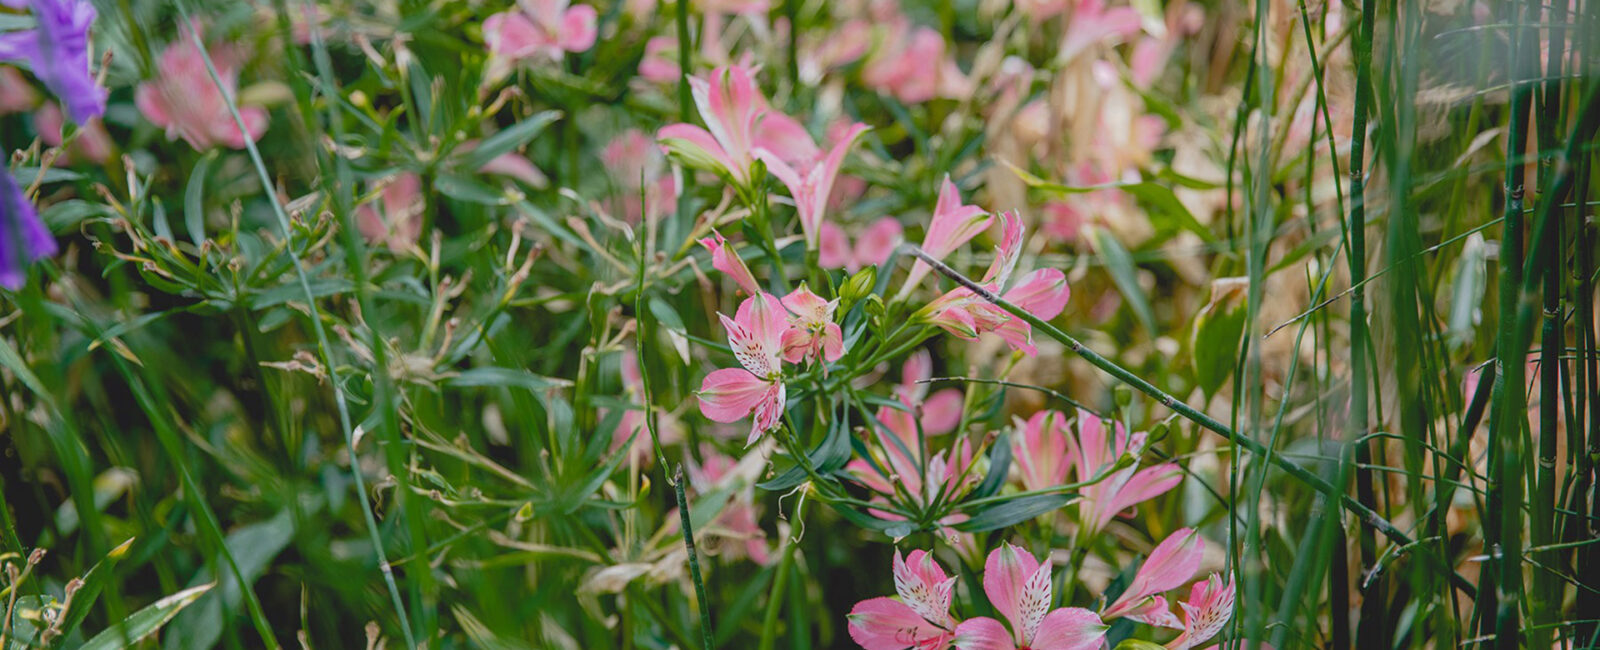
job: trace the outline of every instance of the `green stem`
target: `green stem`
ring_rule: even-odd
[[[781,557],[777,567],[773,585],[763,620],[759,650],[770,650],[774,649],[777,633],[777,622],[788,580],[790,569],[794,562],[795,548],[799,543],[795,527],[803,526],[804,509],[809,490],[802,489],[799,494],[794,516],[791,520],[791,534],[785,538]]]
[[[699,611],[704,650],[711,650],[713,630],[708,601],[694,541],[689,504],[685,496],[685,482],[683,466],[679,464],[673,482],[680,520],[680,524]]]

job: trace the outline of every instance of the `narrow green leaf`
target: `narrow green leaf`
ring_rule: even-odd
[[[185,226],[191,241],[197,245],[201,244],[205,239],[204,218],[204,191],[210,164],[215,158],[215,149],[198,160],[192,171],[185,190],[184,215]]]
[[[1070,493],[1027,496],[1009,500],[987,507],[972,515],[970,519],[953,526],[956,530],[963,532],[985,532],[1017,524],[1062,507],[1076,499],[1078,495]]]
[[[216,585],[212,583],[186,589],[161,599],[100,633],[81,646],[78,650],[115,650],[129,647],[153,633],[168,622],[181,611]]]
[[[495,158],[518,149],[542,132],[548,125],[561,117],[562,113],[556,110],[547,110],[535,114],[483,140],[462,158],[461,173],[472,173]]]
[[[1152,337],[1157,335],[1154,313],[1149,301],[1137,279],[1137,268],[1130,254],[1112,234],[1104,228],[1096,227],[1091,232],[1091,237],[1096,248],[1101,254],[1116,286],[1128,302],[1141,324]]]
[[[82,578],[83,584],[75,594],[68,608],[63,615],[61,627],[62,636],[57,638],[64,639],[82,623],[96,601],[100,593],[110,581],[116,565],[126,556],[135,538],[130,538],[114,548],[100,561],[95,564]]]

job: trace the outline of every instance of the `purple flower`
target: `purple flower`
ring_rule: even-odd
[[[26,62],[40,81],[61,100],[74,122],[82,124],[105,113],[106,90],[97,85],[89,67],[90,47],[88,31],[97,13],[89,0],[0,0],[0,5],[17,8],[30,5],[37,22],[36,29],[0,33],[0,60]]]
[[[27,265],[38,259],[54,255],[58,250],[56,242],[15,180],[4,166],[0,164],[0,286],[13,291],[21,288],[27,277]]]

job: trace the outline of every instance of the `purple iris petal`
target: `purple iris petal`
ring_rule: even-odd
[[[38,259],[54,255],[58,250],[56,241],[44,224],[16,181],[4,166],[0,164],[0,286],[13,290],[21,288],[27,278],[27,265]]]
[[[74,122],[81,124],[104,113],[106,91],[98,86],[89,69],[90,45],[88,31],[96,16],[96,10],[88,0],[28,0],[38,25],[35,29],[0,34],[0,60],[26,61],[39,80],[62,101]],[[9,0],[2,3],[11,6],[19,6],[19,2]]]

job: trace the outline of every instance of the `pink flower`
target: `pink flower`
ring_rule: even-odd
[[[961,338],[974,339],[981,333],[990,332],[997,334],[1014,348],[1030,355],[1036,354],[1030,325],[965,287],[958,287],[925,306],[914,317],[936,325]],[[1039,269],[1023,277],[1016,286],[1004,291],[1003,298],[1042,320],[1049,320],[1061,312],[1071,294],[1063,273],[1056,269]],[[1007,284],[1020,256],[1022,240],[1021,219],[1014,213],[1002,213],[1003,238],[993,262],[980,283],[991,293],[1000,294]]]
[[[682,74],[678,62],[678,45],[675,37],[662,35],[650,38],[646,43],[642,59],[638,68],[639,75],[648,81],[662,84],[675,83]]]
[[[491,60],[486,77],[495,80],[507,72],[512,63],[530,59],[559,61],[565,52],[582,52],[592,47],[597,37],[597,11],[588,5],[569,7],[569,0],[527,0],[521,7],[492,15],[483,21],[483,31],[485,42],[491,55]]]
[[[637,129],[629,129],[614,139],[602,150],[601,159],[611,173],[619,188],[621,211],[630,223],[638,223],[642,217],[648,216],[652,219],[663,215],[677,197],[677,185],[674,178],[666,172],[663,155],[650,136]]]
[[[1100,646],[1107,628],[1093,612],[1080,608],[1059,608],[1052,611],[1051,566],[1048,559],[1042,564],[1021,548],[1006,543],[990,553],[985,564],[983,588],[991,603],[1009,624],[1010,630],[998,620],[982,617],[970,619],[957,626],[955,645],[962,650],[1089,650]]]
[[[857,238],[852,251],[849,237],[843,229],[831,221],[823,221],[820,226],[819,249],[819,264],[825,268],[844,268],[852,274],[864,267],[880,265],[886,261],[903,238],[903,228],[895,217],[882,217],[868,226]]]
[[[514,178],[536,189],[542,189],[548,185],[548,178],[528,158],[514,151],[509,151],[493,158],[477,169],[478,173],[499,175]],[[474,149],[480,144],[480,140],[467,140],[458,145],[458,152],[464,155]]]
[[[157,78],[140,83],[135,93],[135,104],[148,121],[165,129],[169,139],[181,137],[195,149],[202,151],[221,145],[240,150],[261,136],[267,127],[268,115],[263,108],[251,106],[237,107],[247,129],[241,132],[228,107],[228,101],[236,97],[239,83],[236,56],[232,48],[226,46],[212,47],[211,59],[216,69],[221,88],[210,77],[201,51],[190,38],[183,38],[169,46],[157,60]]]
[[[723,549],[724,558],[732,559],[745,557],[762,566],[770,564],[772,559],[765,531],[759,526],[759,515],[750,484],[746,479],[736,490],[707,528],[696,528],[697,535],[703,532],[713,533],[740,543]],[[740,480],[738,462],[705,443],[701,447],[704,464],[695,463],[692,457],[688,460],[688,476],[692,487],[698,494],[709,494],[731,481]],[[678,517],[674,516],[669,521],[676,522]]]
[[[769,0],[696,0],[693,5],[708,13],[715,13],[745,15],[753,15],[764,14],[770,10]]]
[[[767,164],[769,171],[787,186],[793,198],[808,248],[818,250],[820,231],[829,198],[846,154],[868,127],[859,123],[853,125],[843,137],[834,145],[825,158],[818,160],[806,170],[803,175],[776,153],[765,148],[757,149],[755,156]],[[790,151],[803,151],[803,147],[792,143],[797,141],[810,142],[801,129],[800,136],[806,140],[796,138],[786,143]]]
[[[421,190],[421,178],[413,172],[402,172],[392,177],[383,184],[378,198],[381,208],[374,206],[373,202],[368,202],[356,207],[356,225],[361,234],[371,243],[381,243],[395,253],[403,252],[416,245],[421,233],[424,206]]]
[[[649,466],[653,460],[653,442],[647,429],[646,414],[643,408],[643,381],[636,354],[630,351],[621,355],[621,376],[624,393],[638,408],[625,411],[613,436],[611,451],[615,452],[631,439],[632,443],[628,451],[641,466]],[[683,429],[681,423],[669,412],[665,412],[657,407],[657,432],[663,445],[671,444],[683,439]],[[694,468],[691,464],[691,477]]]
[[[958,189],[947,176],[943,183],[938,200],[922,243],[922,249],[934,258],[942,259],[986,229],[993,220],[984,210],[976,206],[962,204]],[[931,271],[931,267],[918,259],[913,266],[898,297],[903,298]]]
[[[784,297],[781,302],[791,312],[790,327],[783,337],[784,358],[791,363],[797,363],[802,359],[808,358],[814,361],[836,362],[843,354],[842,329],[833,321],[839,300],[825,301],[803,285]]]
[[[834,29],[827,31],[811,30],[802,36],[801,56],[799,71],[802,80],[812,83],[820,81],[825,73],[858,60],[868,52],[872,43],[872,24],[865,20],[857,18],[848,20]]]
[[[742,367],[715,370],[706,377],[698,394],[701,413],[715,422],[729,423],[754,416],[747,444],[753,443],[761,434],[776,428],[780,422],[785,404],[786,392],[781,369],[784,334],[788,327],[783,308],[776,297],[758,292],[742,303],[733,319],[719,313],[722,324],[728,332],[730,346]]]
[[[1020,11],[1035,19],[1045,19],[1064,12],[1072,4],[1071,0],[1015,0],[1013,4]]]
[[[1235,598],[1235,584],[1231,574],[1225,584],[1217,574],[1211,574],[1206,581],[1197,583],[1192,587],[1189,599],[1178,604],[1184,611],[1184,631],[1175,639],[1167,644],[1168,650],[1188,650],[1209,639],[1221,631],[1233,614]]]
[[[1092,532],[1098,532],[1117,515],[1142,502],[1160,495],[1182,482],[1182,469],[1172,462],[1140,469],[1135,465],[1116,471],[1102,480],[1081,490],[1080,512],[1084,525]],[[1130,436],[1120,422],[1115,424],[1115,436],[1108,438],[1104,422],[1093,413],[1079,412],[1078,435],[1075,440],[1069,439],[1069,455],[1079,481],[1091,480],[1114,466],[1124,454],[1138,456],[1145,446],[1147,434],[1140,432]]]
[[[896,16],[890,27],[888,36],[867,62],[862,71],[862,80],[867,86],[893,95],[906,104],[917,104],[939,97],[963,97],[970,93],[971,83],[947,55],[943,36],[937,30],[927,27],[911,28],[909,21],[902,16]]]
[[[1116,42],[1138,33],[1140,29],[1140,16],[1136,9],[1126,6],[1106,7],[1104,0],[1080,0],[1072,13],[1057,56],[1062,61],[1070,60],[1089,46],[1102,42]]]
[[[16,68],[0,65],[0,115],[25,112],[32,109],[39,101],[39,95],[32,86]]]
[[[1173,533],[1153,550],[1116,602],[1102,612],[1102,617],[1108,620],[1125,616],[1130,619],[1152,625],[1177,628],[1181,627],[1162,594],[1176,588],[1189,580],[1199,568],[1203,551],[1203,543],[1197,532],[1185,527]]]
[[[761,293],[758,285],[752,273],[734,248],[726,243],[725,238],[719,233],[713,230],[712,237],[699,239],[699,243],[710,252],[713,268],[727,275],[735,281],[748,295],[755,296]]]
[[[668,125],[658,132],[658,138],[667,150],[680,156],[691,166],[727,173],[735,183],[748,184],[754,159],[755,133],[767,105],[749,70],[742,66],[725,66],[714,69],[709,79],[691,76],[689,82],[699,113],[707,128],[681,123]]]
[[[1029,418],[1022,428],[1021,435],[1012,439],[1013,457],[1021,473],[1021,481],[1024,489],[1029,491],[1045,489],[1065,484],[1070,465],[1067,456],[1068,439],[1067,417],[1059,411],[1047,410],[1037,412]]]
[[[80,130],[69,150],[72,158],[102,164],[111,157],[114,145],[99,118],[91,118],[88,122],[80,125]],[[46,101],[34,114],[34,124],[41,140],[48,146],[61,146],[63,142],[63,133],[65,118],[58,104]]]
[[[882,475],[865,459],[851,460],[845,468],[859,483],[878,494],[881,499],[892,500],[907,498],[917,507],[924,507],[938,500],[942,494],[945,500],[954,501],[977,481],[966,471],[973,464],[973,449],[970,441],[964,438],[959,440],[949,449],[935,453],[927,461],[925,468],[919,468],[917,456],[920,447],[915,421],[908,412],[884,405],[873,416],[883,427],[872,427],[882,452],[877,462],[889,476]],[[941,520],[940,525],[952,525],[966,520],[966,515],[956,514]],[[904,518],[890,512],[873,511],[874,516],[891,520],[900,520]]]
[[[880,597],[858,602],[848,616],[850,637],[860,646],[869,650],[941,650],[948,647],[953,639],[954,621],[949,612],[956,578],[948,576],[931,554],[921,550],[912,551],[905,559],[897,548],[893,563],[894,580],[899,600],[889,597]]]
[[[932,364],[931,355],[925,348],[909,356],[902,369],[902,383],[895,388],[896,397],[911,410],[921,409],[921,426],[925,435],[935,436],[951,432],[958,426],[964,399],[961,391],[953,388],[947,388],[929,395],[929,385],[924,382],[932,378]]]

